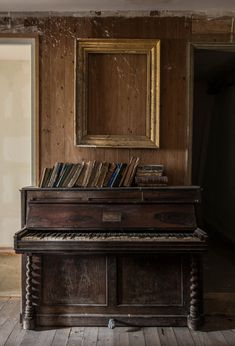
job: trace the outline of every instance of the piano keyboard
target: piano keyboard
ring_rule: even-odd
[[[196,234],[190,233],[139,233],[132,232],[128,233],[123,232],[121,233],[109,232],[103,233],[105,232],[88,232],[84,233],[72,232],[68,233],[62,232],[33,232],[29,232],[24,236],[22,236],[21,241],[83,241],[155,241],[164,241],[168,240],[175,241],[200,241]]]

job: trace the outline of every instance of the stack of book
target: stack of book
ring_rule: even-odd
[[[162,165],[139,165],[136,171],[135,179],[135,183],[137,186],[144,187],[153,187],[166,186],[168,183],[168,178],[164,173],[164,166]]]
[[[57,162],[53,168],[44,168],[39,187],[44,188],[62,188],[85,187],[95,187],[99,188],[104,187],[127,187],[132,186],[139,160],[137,157],[132,157],[129,163],[113,163],[93,161],[76,163],[65,163]]]

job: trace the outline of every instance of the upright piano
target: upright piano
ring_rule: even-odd
[[[195,186],[172,187],[153,188],[112,188],[92,189],[38,188],[30,187],[21,189],[22,215],[22,229],[15,234],[14,241],[15,252],[22,254],[22,307],[21,320],[25,329],[33,329],[37,327],[72,326],[103,326],[107,325],[111,328],[128,325],[145,326],[188,326],[193,329],[198,329],[203,319],[202,274],[201,254],[206,251],[206,233],[198,228],[197,212],[201,197],[199,187]]]

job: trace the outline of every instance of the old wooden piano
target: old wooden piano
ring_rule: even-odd
[[[15,235],[14,244],[16,252],[22,254],[22,310],[21,317],[24,329],[32,329],[38,326],[98,326],[109,325],[109,327],[132,325],[149,326],[188,326],[193,329],[198,329],[202,320],[203,313],[202,304],[201,255],[206,249],[206,234],[197,227],[197,207],[200,202],[200,188],[195,186],[186,187],[75,189],[22,188],[21,192],[22,208],[22,229]]]

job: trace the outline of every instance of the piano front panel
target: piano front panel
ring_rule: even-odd
[[[175,313],[179,316],[185,317],[187,313],[187,306],[189,302],[189,289],[190,263],[186,255],[175,255],[157,254],[127,255],[123,254],[113,255],[61,255],[52,254],[43,256],[42,265],[43,280],[41,290],[41,301],[36,307],[37,314],[44,316],[48,315],[73,314],[81,315],[87,314],[120,315],[119,322],[125,316],[132,315],[132,317],[139,316]]]
[[[106,290],[107,284],[106,279],[107,265],[105,256],[93,256],[57,255],[44,255],[42,263],[42,268],[44,275],[44,282],[42,286],[42,303],[45,305],[87,305],[101,306],[107,304],[106,298],[107,294]]]
[[[182,265],[182,257],[175,255],[144,255],[132,256],[118,256],[118,305],[135,306],[183,306],[183,292],[182,281],[183,276]]]
[[[176,204],[143,204],[139,203],[133,204],[85,204],[65,202],[57,202],[49,203],[37,201],[33,201],[29,203],[26,227],[30,228],[65,229],[81,229],[85,230],[96,229],[146,229],[164,229],[174,231],[181,230],[190,230],[195,229],[196,225],[194,206],[190,204],[184,204],[180,205]]]

